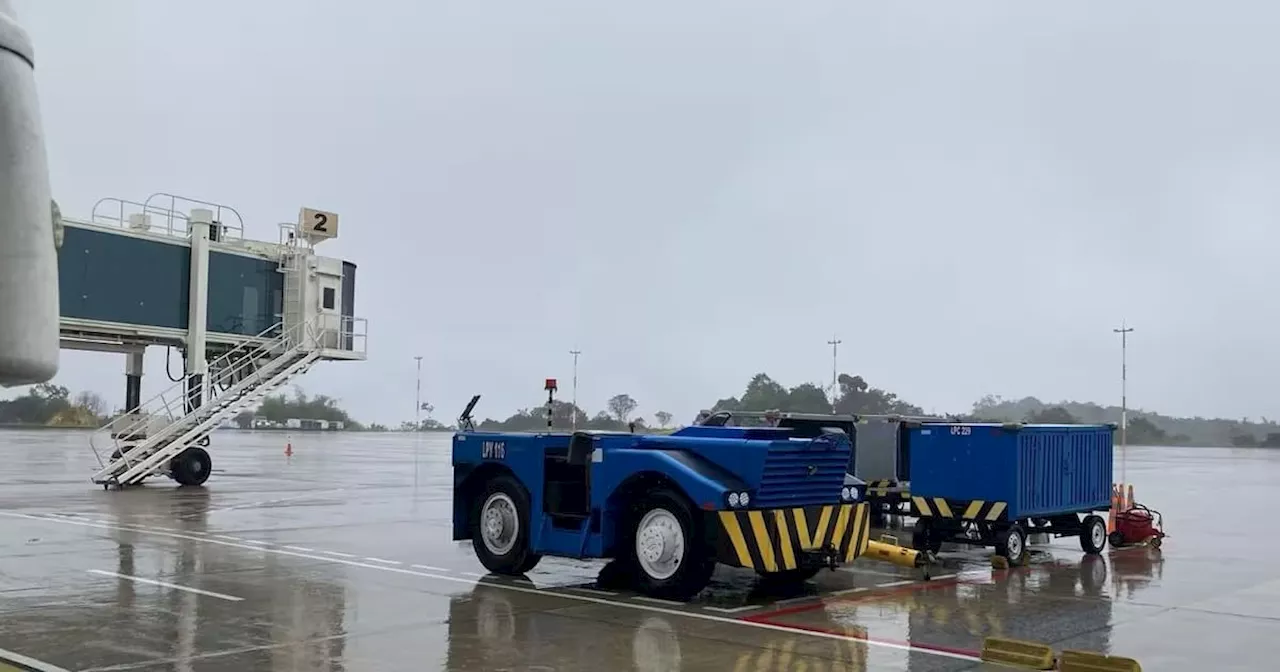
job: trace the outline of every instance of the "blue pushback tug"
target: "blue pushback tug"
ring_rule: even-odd
[[[852,445],[844,432],[832,431],[810,438],[795,438],[789,429],[689,426],[667,436],[612,432],[476,432],[471,415],[479,394],[466,407],[453,440],[452,461],[454,470],[453,539],[470,540],[481,563],[493,573],[520,575],[532,569],[543,555],[616,559],[641,593],[672,599],[688,599],[706,587],[716,563],[748,568],[776,579],[805,581],[823,568],[850,562],[872,549],[871,555],[900,565],[920,566],[926,557],[912,550],[869,540],[869,509],[844,482]]]

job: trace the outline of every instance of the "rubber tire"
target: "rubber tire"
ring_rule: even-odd
[[[509,475],[503,474],[488,480],[472,500],[469,525],[474,552],[484,567],[493,573],[512,576],[520,576],[533,569],[541,559],[541,555],[532,552],[529,546],[530,514],[529,496],[523,485]],[[492,495],[500,492],[506,494],[515,503],[519,528],[515,544],[507,554],[500,556],[493,554],[484,543],[481,533],[481,510],[486,500]]]
[[[716,563],[714,555],[706,542],[701,516],[695,516],[693,507],[685,496],[668,488],[659,488],[642,497],[633,509],[625,528],[619,554],[632,574],[637,591],[651,597],[681,601],[686,601],[697,595],[708,585]],[[665,579],[655,579],[644,571],[637,555],[636,536],[638,525],[646,513],[655,508],[662,508],[673,514],[680,523],[685,543],[685,560],[672,576]]]
[[[208,453],[203,448],[192,446],[170,460],[170,471],[173,479],[183,486],[200,486],[208,479],[211,469],[211,459]]]
[[[1123,534],[1118,531],[1113,531],[1108,536],[1108,541],[1112,548],[1120,548],[1126,543]]]
[[[1093,555],[1097,555],[1103,551],[1107,542],[1106,523],[1100,516],[1094,515],[1086,515],[1082,522],[1082,528],[1079,537],[1081,546],[1085,553]],[[1102,533],[1102,542],[1095,547],[1093,543],[1093,538],[1092,529],[1096,527],[1101,529]]]
[[[1026,533],[1019,524],[1015,523],[1008,528],[997,533],[996,540],[996,553],[1006,558],[1011,566],[1022,566],[1026,561],[1028,554],[1026,542],[1027,540]],[[1008,545],[1008,539],[1016,534],[1021,542],[1019,545],[1020,551],[1017,557],[1011,556]]]

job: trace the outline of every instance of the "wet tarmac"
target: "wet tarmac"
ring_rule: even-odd
[[[107,492],[87,481],[94,462],[84,433],[0,431],[0,610],[0,649],[27,657],[31,670],[248,671],[678,670],[939,671],[985,669],[975,658],[985,636],[1002,636],[1137,658],[1146,670],[1265,670],[1280,638],[1280,544],[1262,521],[1280,474],[1280,451],[1131,448],[1126,467],[1139,499],[1165,512],[1170,536],[1160,550],[1140,546],[1086,558],[1074,538],[1038,545],[1029,567],[992,570],[987,549],[944,549],[944,564],[927,583],[912,571],[869,561],[820,575],[799,594],[773,594],[749,572],[720,568],[709,591],[687,605],[646,599],[596,579],[605,563],[546,559],[522,582],[484,575],[469,546],[450,541],[451,478],[447,435],[294,434],[294,456],[286,458],[282,433],[218,432],[213,437],[214,474],[204,488],[178,488],[165,478],[132,490]]]

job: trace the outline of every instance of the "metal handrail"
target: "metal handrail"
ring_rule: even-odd
[[[187,219],[185,215],[178,213],[177,208],[178,201],[182,201],[188,204],[206,206],[214,209],[214,221],[225,230],[237,231],[240,239],[244,239],[244,224],[243,219],[239,212],[230,206],[164,192],[158,192],[150,195],[143,204],[152,208],[151,201],[158,198],[163,199],[168,197],[170,206],[167,212],[176,214],[180,217]],[[224,211],[234,216],[238,224],[234,225],[223,222],[223,216]]]
[[[289,355],[301,353],[305,350],[298,344],[280,357],[275,358],[262,368],[256,368],[244,378],[222,394],[167,426],[158,434],[147,437],[148,442],[154,439],[166,440],[165,446],[171,445],[175,440],[191,434],[202,424],[215,417],[218,409],[208,416],[201,417],[207,410],[220,404],[223,398],[233,395],[243,395],[260,386],[265,380],[269,380],[288,368],[283,362],[289,359]],[[145,452],[136,463],[126,457],[124,470],[113,475],[126,478],[129,474],[149,461],[156,461],[164,446]],[[195,418],[195,426],[187,427],[184,421]],[[105,471],[105,467],[95,475],[95,479]]]
[[[180,392],[185,403],[187,396],[186,383],[191,374],[186,374],[181,379],[159,393],[136,406],[100,428],[90,436],[90,445],[101,466],[105,468],[93,437],[105,431],[112,439],[115,448],[120,448],[118,438],[123,433],[127,441],[135,433],[138,424],[148,423],[152,414],[143,410],[152,406],[153,402],[160,401],[167,417],[171,420],[175,417],[171,406],[172,401],[166,398],[176,390]],[[273,350],[280,345],[287,343],[288,330],[278,337],[264,344],[258,340],[280,327],[282,323],[276,323],[254,337],[255,340],[246,340],[207,365],[208,370],[220,368],[234,357],[241,356],[252,350],[267,351]],[[116,431],[127,423],[134,423],[127,432]],[[247,362],[252,362],[254,358],[245,358],[237,367]],[[181,406],[185,416],[186,403]],[[206,396],[202,394],[202,400],[207,400]],[[295,329],[305,324],[295,325]],[[122,453],[128,463],[127,456]]]

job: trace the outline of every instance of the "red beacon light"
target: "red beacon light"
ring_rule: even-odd
[[[557,391],[557,381],[554,377],[545,379],[544,389],[547,391]]]

